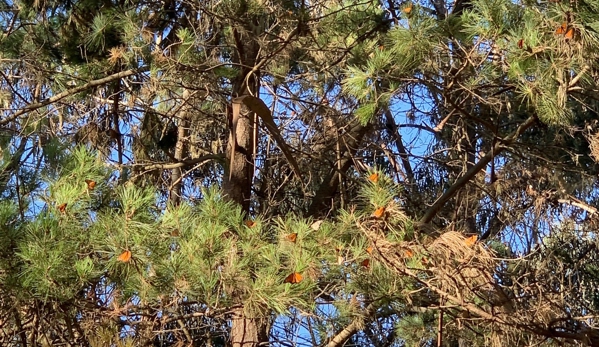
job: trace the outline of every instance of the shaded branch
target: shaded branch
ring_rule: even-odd
[[[56,102],[68,97],[76,94],[88,89],[99,86],[133,75],[143,72],[148,71],[147,66],[139,69],[132,69],[124,71],[96,80],[91,81],[83,85],[62,92],[54,96],[29,105],[17,111],[11,115],[3,119],[0,119],[0,125],[5,125],[23,115],[40,108]]]
[[[121,166],[126,167],[141,166],[143,170],[147,170],[162,169],[166,170],[184,167],[202,163],[211,160],[215,160],[223,164],[225,159],[224,155],[212,154],[189,160],[186,160],[174,163],[161,163],[145,165],[147,164],[140,164],[123,165]]]
[[[426,212],[419,222],[421,225],[430,223],[435,216],[448,201],[462,188],[475,177],[477,173],[485,168],[491,161],[496,156],[508,148],[507,146],[511,145],[523,132],[535,123],[537,118],[535,116],[531,116],[518,127],[515,132],[506,138],[497,142],[487,154],[483,157],[473,166],[435,201],[435,202]]]
[[[352,163],[353,157],[358,149],[358,147],[365,135],[372,126],[367,126],[357,125],[350,130],[347,134],[343,135],[345,147],[345,152],[341,163],[334,163],[328,175],[324,178],[317,191],[307,212],[307,217],[316,217],[326,214],[327,208],[327,201],[333,198],[340,183],[339,172],[343,173],[348,170]]]
[[[362,329],[365,322],[367,318],[371,318],[375,314],[376,310],[374,303],[370,303],[365,309],[363,314],[354,319],[353,321],[340,331],[327,343],[326,347],[335,347],[342,346],[347,340],[361,329]]]

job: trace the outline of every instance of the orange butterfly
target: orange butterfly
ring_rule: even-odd
[[[375,183],[377,183],[379,178],[379,175],[376,173],[372,173],[374,174],[369,175],[368,179],[372,182]]]
[[[124,252],[119,255],[117,259],[118,261],[126,263],[130,261],[132,256],[132,254],[130,250],[125,250]]]
[[[295,243],[297,240],[297,233],[292,233],[286,236],[287,240],[289,240],[291,242]]]
[[[92,180],[86,179],[85,181],[87,185],[88,190],[93,190],[95,188],[96,184],[96,182]]]
[[[372,246],[368,246],[366,249],[366,251],[368,254],[372,254],[373,248]]]
[[[410,258],[414,256],[414,252],[409,249],[405,249],[404,252],[404,257],[406,258]]]
[[[567,39],[572,39],[574,34],[574,28],[570,28],[565,34],[564,37]]]
[[[478,236],[476,235],[472,235],[464,240],[465,244],[469,247],[472,247],[476,242],[478,238]]]
[[[373,216],[376,218],[380,218],[384,216],[385,212],[385,207],[379,207],[374,211]]]
[[[407,7],[403,8],[402,12],[403,11],[406,14],[410,14],[413,8],[413,4],[409,4]]]
[[[370,260],[371,259],[367,258],[365,259],[361,262],[361,266],[368,268],[369,268],[370,264]]]
[[[255,226],[256,224],[257,223],[251,220],[245,220],[244,223],[247,227],[251,228]]]
[[[555,33],[559,35],[564,34],[565,34],[567,30],[568,24],[565,20],[561,25],[561,26],[556,29]]]
[[[294,284],[299,283],[303,280],[303,276],[299,273],[295,272],[285,278],[284,283],[289,283]]]
[[[67,203],[62,203],[64,204],[61,204],[57,206],[58,210],[62,213],[65,213],[66,211]]]

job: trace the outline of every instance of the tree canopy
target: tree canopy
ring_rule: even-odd
[[[0,344],[8,346],[332,346],[599,346],[599,296],[597,184],[599,153],[599,3],[585,0],[513,1],[505,0],[405,1],[173,0],[155,1],[5,0],[0,8],[0,293]]]

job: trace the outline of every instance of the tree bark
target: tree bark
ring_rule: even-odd
[[[364,126],[360,125],[355,125],[348,133],[343,136],[344,139],[341,142],[346,145],[342,154],[341,152],[341,162],[334,164],[329,173],[323,180],[309,208],[306,217],[321,217],[327,213],[331,207],[331,201],[336,194],[340,183],[339,173],[345,173],[351,166],[354,160],[352,160],[364,137],[372,127],[368,125]]]
[[[251,189],[253,180],[254,166],[253,158],[255,142],[255,132],[256,114],[244,107],[238,112],[233,112],[233,107],[228,108],[229,139],[227,147],[227,161],[229,165],[229,171],[224,179],[223,188],[226,198],[240,205],[246,215],[250,215],[251,199]],[[250,37],[244,37],[243,33],[233,28],[233,35],[236,42],[238,65],[242,67],[240,73],[232,82],[232,98],[239,97],[246,95],[259,96],[260,76],[259,69],[254,69],[257,63],[260,46],[257,41]],[[244,309],[245,299],[242,295],[234,299],[237,306],[233,311],[230,339],[230,347],[255,347],[268,344],[268,314],[264,314],[264,317],[248,317]]]
[[[184,150],[184,141],[186,137],[186,130],[188,127],[188,106],[185,105],[188,101],[190,93],[188,89],[184,89],[182,96],[182,101],[184,104],[181,110],[182,110],[179,116],[179,124],[177,132],[177,141],[175,147],[174,157],[178,163],[183,160]],[[171,169],[171,181],[169,193],[169,199],[171,204],[175,205],[179,205],[181,198],[181,182],[183,178],[182,175],[182,167],[179,166]]]
[[[231,347],[251,347],[263,345],[266,345],[268,338],[268,333],[267,329],[268,325],[268,319],[263,317],[249,317],[243,312],[243,307],[233,309],[231,333]]]

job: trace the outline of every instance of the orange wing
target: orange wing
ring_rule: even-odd
[[[367,258],[365,259],[361,262],[361,266],[368,268],[369,268],[370,264],[370,260],[371,259]]]
[[[469,247],[471,247],[475,244],[478,239],[478,236],[476,235],[472,235],[464,240],[465,244]]]
[[[297,233],[292,233],[286,236],[287,240],[289,240],[291,242],[295,243],[297,240]]]
[[[565,34],[564,37],[567,39],[572,39],[574,34],[574,28],[570,28]]]
[[[130,250],[125,250],[124,252],[119,255],[117,259],[118,261],[126,263],[130,261],[132,256],[132,254]]]
[[[57,206],[58,210],[62,213],[65,213],[66,211],[67,203],[62,203],[64,204],[61,204]]]
[[[377,183],[379,178],[379,175],[376,173],[372,173],[374,174],[369,175],[368,179],[372,182],[375,183]]]
[[[385,207],[379,207],[374,211],[373,216],[376,218],[380,218],[384,216],[385,212]]]
[[[251,228],[255,226],[256,224],[257,223],[251,220],[245,220],[244,223],[247,227]]]
[[[373,248],[372,246],[368,246],[366,249],[366,251],[368,254],[372,254]]]
[[[300,273],[294,272],[285,278],[284,283],[289,283],[293,284],[300,283],[303,279],[302,275]]]
[[[555,33],[559,35],[564,34],[566,33],[567,29],[568,23],[564,21],[561,25],[561,26],[556,29]]]
[[[87,187],[89,190],[93,190],[95,188],[96,184],[96,182],[92,180],[86,179],[85,181],[87,185]]]
[[[405,249],[404,252],[404,257],[406,258],[410,258],[414,256],[414,252],[413,251],[409,249]]]
[[[414,5],[410,4],[404,8],[403,9],[402,11],[406,14],[410,14],[413,8],[413,6]]]

